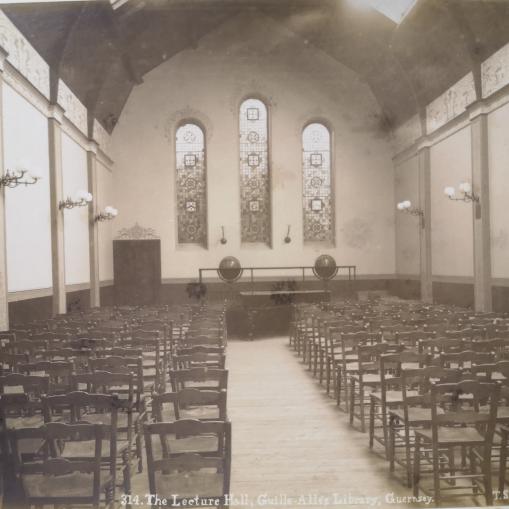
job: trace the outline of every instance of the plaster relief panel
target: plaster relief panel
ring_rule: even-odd
[[[430,133],[441,127],[464,112],[467,106],[476,100],[476,97],[473,74],[469,73],[444,93],[428,105],[426,109],[427,123],[427,132]]]

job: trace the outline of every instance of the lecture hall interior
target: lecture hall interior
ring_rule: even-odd
[[[503,507],[509,500],[509,0],[165,0],[25,1],[0,2],[0,509],[213,507],[281,509],[342,508]]]

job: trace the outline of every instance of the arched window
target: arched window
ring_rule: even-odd
[[[240,181],[241,203],[241,242],[246,243],[263,243],[271,245],[271,211],[270,188],[270,173],[268,153],[268,111],[266,105],[260,100],[251,98],[244,101],[240,107],[239,117],[240,139]]]
[[[332,187],[331,164],[331,137],[329,129],[325,125],[318,123],[311,123],[304,128],[302,136],[303,156],[303,208],[304,242],[334,242],[334,209]]]
[[[185,123],[178,128],[176,134],[176,179],[177,201],[178,243],[183,244],[198,244],[205,247],[207,243],[207,213],[206,180],[205,139],[203,130],[198,125],[191,123]]]

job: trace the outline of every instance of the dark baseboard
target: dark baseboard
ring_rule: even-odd
[[[392,282],[392,287],[391,294],[403,299],[419,300],[421,298],[420,295],[421,287],[420,280],[416,279],[405,279],[397,279]]]
[[[466,308],[474,309],[474,287],[472,283],[442,282],[435,281],[432,283],[433,293],[433,302],[437,304],[455,305]]]
[[[31,321],[42,320],[47,319],[52,316],[52,297],[50,296],[36,298],[17,301],[8,303],[9,321],[11,327]]]
[[[353,283],[343,280],[334,280],[324,283],[317,280],[300,281],[292,278],[283,278],[278,282],[261,281],[254,284],[254,290],[286,289],[290,286],[295,289],[327,289],[331,291],[332,300],[353,297],[357,291],[386,291],[394,294],[394,285],[396,281],[391,279],[359,279]],[[11,325],[22,324],[30,321],[47,319],[52,316],[52,296],[31,299],[21,300],[9,303],[9,319]],[[159,304],[176,305],[197,303],[200,299],[194,294],[190,293],[190,285],[186,282],[164,283],[161,287]],[[241,282],[230,284],[219,282],[212,282],[205,285],[206,289],[205,300],[212,302],[220,302],[227,298],[234,301],[240,300],[239,291],[249,291],[252,287],[249,282]],[[67,293],[67,310],[84,311],[90,308],[90,295],[89,290],[80,290]],[[114,292],[114,285],[100,287],[101,302],[103,306],[115,305]]]
[[[492,289],[493,307],[493,311],[498,312],[509,312],[509,287],[503,286],[493,286]]]

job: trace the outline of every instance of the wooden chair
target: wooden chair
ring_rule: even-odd
[[[152,402],[152,415],[154,420],[158,422],[185,419],[212,420],[218,420],[223,421],[227,419],[226,405],[227,399],[227,395],[226,390],[213,391],[209,390],[202,390],[191,388],[187,388],[176,392],[170,392],[154,395]],[[172,405],[172,411],[165,410],[165,405]]]
[[[69,392],[72,388],[72,383],[71,378],[74,370],[74,366],[73,362],[67,361],[50,361],[43,360],[18,366],[20,373],[31,375],[45,375],[49,376],[49,394],[60,394]]]
[[[92,373],[76,374],[73,378],[74,390],[83,390],[89,393],[115,395],[118,413],[117,418],[117,424],[118,436],[120,440],[126,440],[133,448],[138,461],[138,471],[142,472],[142,425],[147,419],[145,400],[139,390],[135,392],[135,378],[132,373],[115,373],[103,371],[96,371]],[[86,419],[91,422],[97,418],[100,423],[104,423],[105,415],[89,414]]]
[[[389,410],[402,406],[404,395],[401,374],[403,369],[416,368],[421,368],[427,366],[430,362],[430,356],[427,354],[420,354],[414,351],[403,351],[401,352],[384,354],[380,355],[379,362],[380,386],[369,394],[370,400],[369,425],[369,447],[372,449],[375,441],[379,443],[384,447],[385,453],[385,458],[389,459]],[[382,429],[382,434],[378,436],[375,432],[377,427]]]
[[[192,353],[180,353],[173,356],[172,360],[173,368],[174,370],[183,369],[191,369],[195,367],[203,367],[219,369],[225,369],[225,363],[226,357],[222,348],[218,347],[192,347],[192,348],[183,349],[188,352],[193,351]],[[204,349],[211,348],[215,350],[219,350],[219,353],[214,352],[200,351],[196,349],[204,350]]]
[[[101,501],[101,494],[104,494],[104,500],[107,506],[112,506],[115,496],[115,490],[114,481],[109,471],[101,471],[101,454],[103,435],[103,429],[102,425],[50,423],[38,428],[23,428],[12,431],[10,437],[15,460],[14,465],[16,475],[23,489],[27,505],[39,507],[46,505],[64,506],[75,505],[90,505],[95,508],[99,508]],[[57,442],[62,443],[69,441],[91,441],[93,445],[90,457],[73,460],[60,457],[52,457],[46,452],[40,456],[26,461],[21,453],[21,442],[28,440],[41,440],[48,444]],[[46,447],[41,451],[51,451],[53,447]],[[116,458],[112,457],[110,462],[114,463]]]
[[[0,377],[12,373],[19,372],[18,367],[19,365],[29,363],[29,356],[25,353],[10,353],[6,351],[0,351]]]
[[[359,345],[370,345],[379,344],[382,338],[380,333],[371,333],[362,331],[360,332],[341,334],[340,338],[341,344],[341,363],[337,368],[336,402],[339,407],[341,403],[341,395],[343,391],[346,412],[350,412],[350,406],[349,399],[351,395],[349,375],[357,373],[359,369],[358,354],[357,350]]]
[[[130,470],[131,466],[130,453],[132,440],[129,433],[125,440],[118,440],[118,410],[121,406],[116,395],[102,394],[92,394],[81,391],[76,391],[63,395],[48,396],[42,399],[45,423],[52,422],[57,415],[58,422],[65,422],[69,424],[87,423],[103,426],[103,436],[101,454],[101,464],[109,469],[111,477],[116,481],[117,476],[116,467],[118,467],[122,476],[122,486],[124,494],[130,494],[131,488],[131,477]],[[90,441],[73,441],[65,444],[64,448],[58,452],[61,457],[74,460],[88,458],[91,447]],[[115,465],[110,463],[112,457],[116,459]]]
[[[170,370],[169,372],[171,387],[174,393],[186,388],[196,388],[202,390],[227,390],[228,376],[228,370],[216,369],[209,369],[205,367],[200,367],[196,368],[179,370]]]
[[[107,355],[104,357],[90,358],[90,368],[92,372],[98,372],[121,373],[128,374],[132,373],[135,393],[135,401],[140,407],[144,405],[145,400],[144,395],[145,390],[143,374],[143,358],[140,356],[132,356]],[[119,394],[125,393],[129,393],[129,387],[120,387],[118,391]]]
[[[391,347],[386,343],[379,343],[371,345],[364,345],[362,344],[357,347],[357,369],[353,369],[349,374],[350,399],[349,410],[350,425],[353,426],[355,418],[360,421],[361,431],[365,433],[366,417],[366,409],[370,407],[370,393],[380,388],[381,380],[379,358],[384,353],[388,353]]]
[[[415,368],[406,368],[401,370],[400,381],[402,396],[402,403],[394,408],[389,408],[389,447],[387,452],[390,465],[390,471],[394,472],[396,463],[406,470],[406,483],[410,487],[412,483],[412,464],[411,460],[414,442],[414,429],[422,427],[427,428],[431,427],[431,406],[430,387],[431,381],[440,382],[459,382],[463,376],[461,370],[443,368],[439,366],[428,366]],[[403,455],[397,455],[398,449],[403,449]]]
[[[457,383],[431,384],[431,429],[416,429],[413,468],[413,495],[418,496],[420,491],[433,495],[435,504],[441,506],[443,492],[450,492],[452,496],[466,496],[461,490],[464,486],[456,482],[460,479],[466,479],[475,495],[484,495],[487,505],[492,505],[493,501],[491,470],[491,459],[500,387],[493,383],[484,383],[473,380],[464,380]],[[428,461],[431,467],[432,479],[431,490],[424,486],[421,466],[424,461]],[[462,452],[462,457],[465,461],[460,466],[455,460],[455,452],[459,448]],[[489,413],[478,411],[483,402],[488,403]],[[463,394],[470,394],[473,398],[461,399]]]
[[[175,504],[186,505],[188,501],[198,496],[201,504],[225,507],[227,502],[226,497],[230,489],[231,455],[231,426],[229,422],[217,421],[203,422],[195,420],[181,420],[170,423],[165,422],[146,424],[144,430],[147,455],[147,467],[150,493],[172,499],[171,494],[177,494]],[[218,447],[216,451],[212,451],[208,448],[202,449],[200,440],[211,436],[216,437]],[[158,507],[154,499],[150,501],[153,508]]]

